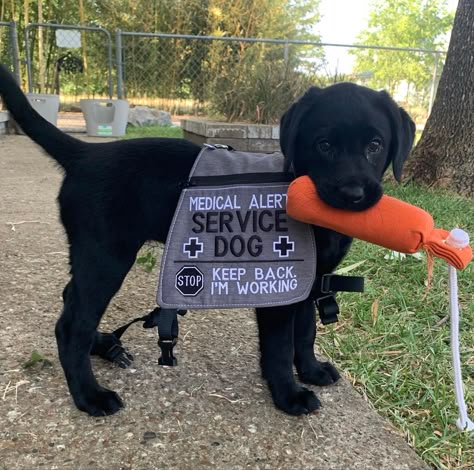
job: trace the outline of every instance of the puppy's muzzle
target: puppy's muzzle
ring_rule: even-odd
[[[326,184],[322,183],[316,186],[318,193],[322,200],[332,207],[352,211],[362,211],[368,209],[379,201],[383,193],[382,186],[376,181],[353,181],[341,182],[336,185]]]
[[[354,204],[356,205],[361,203],[364,199],[366,194],[364,189],[361,185],[353,184],[349,184],[343,186],[339,188],[339,192],[342,198],[350,205]]]

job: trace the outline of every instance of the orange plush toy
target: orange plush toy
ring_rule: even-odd
[[[306,175],[294,180],[289,187],[287,195],[287,214],[295,219],[311,224],[328,228],[347,235],[377,244],[396,251],[407,253],[414,253],[421,249],[426,251],[430,260],[430,254],[445,259],[449,264],[449,275],[451,326],[451,341],[455,394],[459,410],[459,416],[456,422],[459,429],[474,432],[474,422],[468,416],[463,389],[459,345],[459,307],[457,297],[457,282],[456,269],[464,269],[473,257],[467,233],[459,229],[448,231],[434,228],[433,218],[425,210],[388,196],[383,196],[377,204],[367,210],[356,212],[332,208],[321,200],[311,179]]]
[[[376,205],[364,211],[356,212],[333,208],[322,201],[319,197],[313,182],[308,176],[303,176],[294,180],[289,187],[287,195],[287,212],[292,218],[307,223],[328,228],[344,234],[404,253],[414,253],[422,249],[436,256],[443,258],[457,269],[464,269],[472,258],[472,250],[468,243],[464,243],[464,239],[457,241],[455,237],[461,235],[461,231],[451,234],[451,244],[445,243],[451,233],[445,230],[434,228],[434,222],[432,216],[420,208],[391,197],[384,195]]]

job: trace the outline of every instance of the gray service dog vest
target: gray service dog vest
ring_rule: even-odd
[[[291,219],[286,213],[286,195],[291,175],[282,172],[284,164],[282,153],[258,154],[236,151],[223,146],[206,145],[198,156],[189,176],[189,180],[182,192],[168,235],[162,260],[157,299],[158,304],[164,308],[194,308],[260,307],[292,304],[306,299],[309,295],[315,279],[316,267],[316,249],[312,227]]]

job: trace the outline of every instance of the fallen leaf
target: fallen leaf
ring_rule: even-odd
[[[378,318],[379,303],[379,299],[375,299],[371,306],[371,311],[372,323],[374,327],[376,323]]]

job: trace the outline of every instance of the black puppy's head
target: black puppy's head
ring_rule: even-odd
[[[411,149],[415,133],[415,125],[406,112],[396,104],[385,91],[378,92],[365,87],[350,83],[339,83],[323,89],[315,87],[310,88],[282,117],[280,128],[280,143],[288,168],[291,164],[297,176],[309,175],[315,184],[319,195],[325,202],[333,207],[357,211],[366,209],[376,203],[382,195],[381,178],[387,168],[391,163],[395,178],[400,181],[404,163]]]

